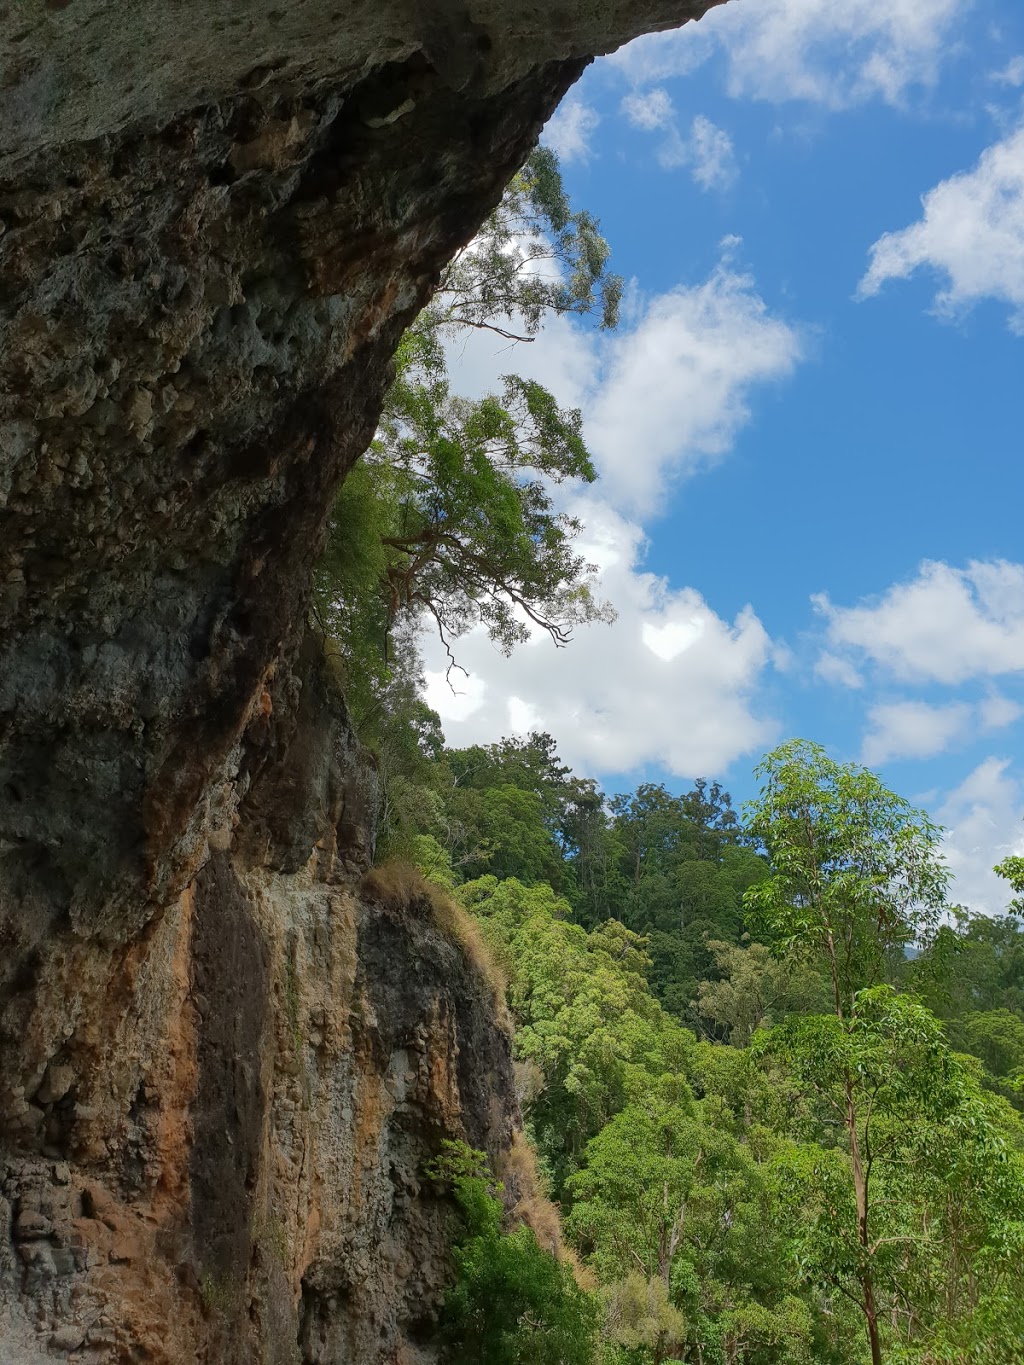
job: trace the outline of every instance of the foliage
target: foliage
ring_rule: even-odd
[[[698,1007],[701,1017],[711,1022],[723,1038],[736,1046],[748,1046],[756,1030],[780,1021],[790,1014],[811,1013],[828,1007],[827,988],[823,977],[805,964],[776,957],[764,945],[753,943],[743,946],[709,939],[707,949],[713,956],[720,980],[703,980],[698,987]]]
[[[650,782],[616,795],[571,772],[543,732],[457,750],[446,748],[438,716],[425,704],[417,631],[431,623],[449,651],[464,632],[481,628],[503,652],[539,632],[564,645],[576,625],[612,615],[594,595],[594,568],[575,550],[581,529],[561,489],[595,478],[579,411],[562,408],[542,385],[510,373],[491,392],[471,399],[454,391],[446,363],[451,345],[479,328],[527,344],[551,314],[615,325],[621,287],[595,220],[569,206],[553,154],[540,149],[523,169],[482,231],[444,272],[435,298],[403,339],[376,441],[338,493],[315,583],[315,612],[342,674],[358,733],[374,753],[383,794],[379,856],[392,860],[366,880],[382,894],[416,896],[506,1004],[515,1025],[515,1065],[532,1147],[519,1143],[506,1172],[522,1199],[511,1219],[481,1152],[449,1142],[427,1174],[453,1197],[458,1225],[440,1333],[445,1357],[456,1365],[863,1365],[866,1346],[875,1365],[1011,1365],[1024,1338],[1024,1125],[1015,1107],[1024,1109],[1024,858],[1009,858],[997,869],[1017,894],[1006,917],[990,918],[947,907],[938,828],[865,769],[836,763],[817,745],[796,739],[767,755],[757,770],[763,788],[741,824],[723,787],[703,779],[679,793]],[[556,1217],[538,1187],[560,1200],[569,1237],[601,1289],[593,1296],[517,1217],[530,1217],[546,1245],[561,1248]]]
[[[1024,1170],[1007,1141],[1007,1118],[946,1043],[939,1024],[921,1003],[881,985],[858,994],[850,1019],[822,1016],[793,1020],[757,1041],[761,1052],[783,1053],[799,1082],[812,1091],[821,1105],[816,1132],[831,1118],[838,1129],[853,1112],[863,1179],[850,1167],[849,1152],[808,1141],[780,1149],[772,1166],[800,1274],[809,1284],[836,1289],[866,1314],[874,1308],[883,1342],[908,1359],[930,1359],[938,1341],[969,1338],[986,1306],[1006,1291],[1008,1278],[1019,1284],[1020,1273],[1006,1253],[1024,1230]]]
[[[544,881],[558,883],[560,855],[544,823],[541,802],[536,794],[510,785],[502,785],[483,790],[465,789],[453,793],[450,804],[462,828],[462,838],[456,846],[463,874],[469,879],[488,873],[500,877],[517,877],[528,884]]]
[[[1015,1081],[1024,1075],[1024,1018],[1019,1012],[1005,1008],[983,1011],[970,1011],[951,1022],[948,1028],[949,1035],[962,1051],[970,1053],[979,1058],[993,1078]]]
[[[828,968],[836,1012],[841,1016],[857,990],[884,977],[890,959],[935,930],[944,907],[948,872],[938,853],[940,830],[866,769],[835,763],[820,746],[796,739],[767,754],[755,771],[764,783],[760,796],[747,811],[750,830],[763,843],[772,861],[772,875],[748,889],[744,901],[779,946]]]
[[[881,875],[896,856],[891,845],[917,831],[927,887],[930,828],[864,773],[847,787],[811,753],[821,794],[802,789],[816,842],[831,851],[818,867],[816,920],[788,881],[803,854],[777,834],[758,853],[721,790],[701,783],[679,797],[652,785],[613,800],[572,774],[546,734],[458,750],[418,740],[402,759],[424,798],[409,805],[410,848],[421,870],[471,914],[515,1023],[515,1052],[524,1109],[542,1170],[565,1215],[567,1235],[603,1289],[588,1311],[604,1319],[600,1347],[565,1344],[566,1358],[625,1365],[703,1360],[708,1365],[863,1365],[865,1327],[870,1313],[875,1358],[896,1365],[1007,1361],[992,1342],[1023,1316],[1024,1127],[1004,1096],[1018,1101],[1021,967],[1019,923],[952,914],[909,960],[898,951],[931,923],[903,880]],[[473,1167],[463,1197],[475,1210],[445,1326],[453,1359],[547,1359],[529,1324],[561,1312],[558,1283],[529,1229],[507,1229],[490,1176]],[[700,1025],[700,1042],[664,1006],[685,988],[693,993],[678,1011]],[[750,941],[744,892],[749,889],[755,905],[767,943]],[[824,915],[843,947],[833,972]],[[634,923],[595,914],[598,904],[620,907]],[[854,858],[842,856],[846,836],[856,839]]]
[[[534,337],[548,314],[597,315],[603,328],[616,326],[623,281],[606,270],[610,250],[591,214],[573,211],[565,193],[555,154],[540,146],[508,187],[502,201],[478,235],[447,267],[431,310],[434,327],[452,330],[468,327],[487,328],[509,339],[524,341]]]
[[[478,918],[489,945],[509,978],[508,1004],[517,1024],[516,1048],[519,1058],[537,1064],[543,1077],[543,1089],[528,1113],[542,1154],[551,1165],[557,1193],[567,1173],[574,1169],[585,1143],[627,1102],[630,1095],[658,1078],[679,1076],[693,1039],[664,1014],[648,991],[644,973],[647,962],[641,939],[614,921],[591,933],[570,922],[571,907],[546,886],[528,887],[516,880],[487,877],[462,887],[460,897]]]
[[[451,859],[447,851],[432,834],[420,834],[413,837],[413,864],[427,881],[445,891],[455,891],[455,875]]]
[[[1001,1365],[1000,1332],[1021,1330],[1024,1256],[1024,1127],[1007,1100],[1020,1104],[1022,941],[1020,923],[952,912],[938,929],[932,919],[941,878],[929,824],[867,774],[830,765],[809,746],[798,746],[803,826],[830,855],[817,863],[813,897],[793,889],[812,841],[798,839],[781,800],[753,832],[763,852],[736,820],[726,793],[703,782],[679,796],[651,784],[612,800],[561,763],[552,737],[540,734],[450,751],[428,724],[397,758],[410,851],[422,872],[471,914],[513,1018],[522,1103],[544,1176],[565,1215],[567,1235],[600,1285],[601,1344],[565,1357],[605,1364],[863,1365],[867,1318],[871,1351],[889,1365]],[[560,1312],[556,1282],[530,1231],[506,1228],[491,1179],[475,1167],[464,1198],[476,1201],[478,1237],[463,1259],[446,1326],[454,1359],[534,1359],[529,1323]],[[913,874],[890,875],[905,839],[914,851]],[[699,1026],[699,1041],[665,1006]],[[544,1243],[559,1244],[548,1212]],[[916,939],[922,950],[908,959],[900,949]],[[748,938],[756,916],[767,941]]]
[[[454,1247],[454,1281],[444,1300],[441,1331],[445,1359],[453,1365],[590,1365],[594,1355],[599,1310],[595,1299],[577,1285],[571,1267],[540,1247],[532,1231],[521,1224],[505,1231],[501,1187],[490,1179],[484,1155],[458,1142],[445,1142],[443,1153],[427,1174],[449,1187],[461,1212],[463,1227]]]
[[[636,1283],[662,1286],[665,1300],[677,1309],[671,1337],[664,1321],[647,1358],[657,1361],[664,1350],[688,1359],[714,1350],[727,1359],[809,1361],[816,1320],[813,1306],[784,1291],[780,1274],[785,1248],[773,1231],[777,1215],[770,1206],[764,1174],[750,1149],[731,1131],[719,1101],[685,1099],[669,1102],[649,1097],[619,1114],[588,1146],[585,1167],[569,1182],[575,1200],[567,1227],[600,1276],[616,1285]]]
[[[1014,912],[1015,900],[1006,915],[991,917],[963,912],[956,913],[955,923],[940,930],[931,951],[921,962],[918,974],[925,978],[922,989],[928,991],[936,1009],[945,1016],[972,1010],[1008,1008],[1024,1015],[1024,921]],[[927,972],[930,964],[935,970]]]
[[[606,913],[614,913],[633,929],[648,935],[653,966],[651,981],[661,1002],[682,1020],[699,1024],[695,1003],[698,982],[718,972],[707,940],[739,941],[746,927],[743,894],[766,874],[765,862],[746,842],[727,793],[719,785],[698,781],[691,791],[675,797],[662,786],[642,784],[633,795],[615,797],[610,804],[611,819],[605,855]]]
[[[602,1278],[615,1279],[638,1267],[648,1278],[659,1277],[670,1286],[680,1257],[691,1259],[706,1238],[709,1224],[716,1227],[744,1193],[741,1177],[748,1174],[739,1144],[718,1121],[715,1101],[697,1101],[683,1091],[671,1101],[650,1095],[617,1114],[588,1145],[585,1165],[569,1182],[573,1203],[567,1230],[590,1255]]]
[[[606,1312],[606,1335],[609,1341],[621,1349],[627,1357],[651,1359],[658,1365],[663,1362],[672,1344],[685,1340],[686,1324],[683,1315],[671,1302],[669,1288],[662,1278],[646,1279],[636,1270],[608,1287],[605,1292]]]
[[[816,1129],[831,1123],[843,1139],[844,1152],[797,1151],[796,1164],[816,1216],[802,1227],[801,1272],[812,1283],[835,1288],[863,1312],[872,1359],[879,1365],[887,1337],[909,1347],[936,1334],[923,1313],[926,1290],[949,1276],[942,1263],[951,1248],[983,1261],[996,1226],[976,1218],[979,1209],[1004,1205],[999,1196],[1003,1148],[989,1119],[983,1092],[951,1051],[937,1019],[922,1002],[881,983],[894,954],[937,926],[947,874],[937,855],[938,830],[866,771],[834,764],[819,747],[796,741],[769,754],[759,769],[766,785],[751,811],[751,827],[771,852],[774,873],[747,894],[786,949],[828,970],[835,1014],[795,1016],[756,1043],[782,1061],[812,1102],[810,1116]],[[960,1313],[977,1308],[981,1289],[961,1296]],[[954,1315],[948,1297],[940,1330],[950,1330]],[[966,1157],[972,1177],[954,1182],[953,1167],[964,1171]],[[971,1162],[968,1155],[980,1144],[987,1158]]]
[[[404,338],[397,357],[397,377],[388,395],[378,435],[365,460],[391,510],[378,516],[386,559],[383,577],[387,619],[392,624],[404,613],[429,613],[445,643],[481,623],[505,653],[539,627],[558,644],[567,643],[574,623],[609,618],[609,609],[593,599],[589,582],[595,570],[571,549],[582,527],[577,519],[555,509],[552,488],[568,480],[592,481],[596,477],[582,438],[580,412],[561,409],[540,383],[513,375],[505,376],[502,393],[471,400],[452,393],[443,348],[428,321],[417,324]]]
[[[1003,860],[995,868],[996,873],[1008,881],[1015,892],[1024,896],[1024,857],[1014,856]],[[1009,907],[1011,914],[1024,914],[1024,902],[1017,900],[1013,900]]]
[[[538,148],[479,233],[447,268],[435,297],[403,338],[376,440],[338,493],[316,582],[320,617],[342,646],[353,675],[384,676],[395,653],[389,638],[396,627],[431,620],[450,654],[452,640],[481,624],[505,652],[538,629],[565,645],[575,624],[612,618],[611,607],[592,596],[593,567],[572,550],[581,523],[556,505],[555,488],[566,481],[590,482],[596,476],[582,436],[580,411],[561,408],[543,385],[514,373],[503,376],[500,391],[472,399],[452,391],[444,345],[466,329],[484,328],[529,341],[549,314],[599,315],[602,327],[615,325],[621,282],[606,270],[609,249],[591,215],[570,209],[553,153]]]

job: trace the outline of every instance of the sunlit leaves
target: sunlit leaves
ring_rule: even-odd
[[[841,1013],[856,990],[883,977],[887,958],[934,931],[944,906],[949,873],[939,854],[940,829],[865,769],[833,762],[820,746],[797,739],[769,753],[755,771],[763,783],[760,795],[746,810],[750,830],[767,848],[773,875],[750,888],[744,897],[753,916],[780,946],[826,966],[832,979],[836,1011]]]
[[[606,271],[608,247],[591,216],[570,210],[553,155],[543,148],[534,154],[472,244],[447,268],[435,299],[407,332],[396,352],[396,372],[372,448],[338,497],[318,578],[320,613],[352,662],[384,675],[395,629],[404,623],[433,624],[455,664],[452,641],[479,625],[505,653],[538,630],[564,645],[577,624],[612,619],[611,608],[594,595],[594,567],[573,549],[581,524],[556,504],[554,489],[565,481],[591,482],[596,476],[582,436],[581,412],[560,406],[539,382],[509,373],[497,391],[472,400],[451,390],[444,341],[468,328],[487,328],[529,340],[549,314],[596,314],[606,326],[615,322],[620,282]]]
[[[555,509],[551,489],[566,479],[593,480],[594,471],[582,439],[580,412],[560,409],[550,394],[536,382],[507,375],[502,394],[471,400],[452,394],[439,354],[426,338],[407,344],[369,462],[394,505],[394,530],[381,538],[389,556],[384,576],[389,620],[404,612],[429,612],[446,642],[481,623],[506,652],[536,629],[546,630],[557,643],[566,643],[574,624],[610,616],[589,590],[593,567],[571,549],[581,528],[577,520]]]
[[[950,1049],[938,1019],[918,1000],[884,985],[858,992],[843,1020],[835,1015],[796,1017],[755,1039],[754,1055],[782,1062],[813,1101],[797,1127],[803,1143],[780,1148],[771,1167],[787,1210],[796,1268],[806,1283],[833,1287],[867,1312],[871,1293],[887,1343],[905,1360],[946,1359],[935,1351],[937,1342],[969,1339],[992,1296],[1002,1294],[1009,1276],[1024,1290],[1019,1267],[1008,1255],[1024,1216],[1024,1168],[1007,1135],[1021,1129],[997,1099],[984,1093],[970,1065]],[[855,1144],[863,1179],[859,1186],[848,1160]],[[836,1147],[818,1145],[830,1126],[841,1140]]]
[[[431,311],[436,325],[443,328],[485,327],[507,336],[528,339],[536,334],[546,314],[596,315],[604,328],[615,326],[623,281],[606,270],[610,251],[595,219],[587,212],[573,212],[565,192],[554,153],[541,146],[509,185],[501,204],[474,240],[447,268]]]
[[[447,1141],[440,1157],[425,1174],[450,1189],[462,1213],[462,1226],[455,1238],[453,1281],[444,1300],[440,1324],[445,1358],[452,1365],[593,1365],[598,1319],[598,1302],[576,1284],[571,1267],[540,1247],[532,1230],[521,1224],[505,1231],[501,1189],[489,1176],[484,1155],[461,1143]]]

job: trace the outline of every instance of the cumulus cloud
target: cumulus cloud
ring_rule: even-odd
[[[992,914],[1004,912],[1011,894],[1007,883],[995,875],[991,868],[1005,857],[1024,854],[1024,796],[1019,779],[1011,772],[1009,760],[989,756],[954,790],[936,812],[938,821],[948,830],[943,849],[954,876],[952,899],[976,911]]]
[[[954,739],[962,735],[971,723],[972,709],[968,704],[931,705],[922,701],[910,700],[895,703],[874,705],[868,712],[869,729],[863,742],[862,761],[869,765],[881,764],[898,758],[927,758],[943,752]]]
[[[591,138],[600,122],[600,116],[594,108],[575,96],[571,96],[563,101],[544,129],[543,140],[555,153],[563,163],[588,161],[592,154]]]
[[[1010,699],[994,693],[978,704],[978,714],[981,726],[984,730],[989,731],[1000,729],[1015,722],[1024,714],[1024,708]]]
[[[681,130],[675,108],[669,95],[661,86],[645,91],[636,91],[623,97],[621,110],[633,126],[648,132],[661,131],[664,135],[657,155],[660,164],[667,169],[687,167],[696,183],[705,190],[727,188],[736,179],[737,169],[734,148],[730,135],[702,114],[694,118],[687,134]]]
[[[942,274],[948,283],[936,295],[936,309],[951,315],[988,296],[1012,305],[1011,328],[1024,333],[1024,126],[984,151],[974,169],[943,181],[922,197],[922,219],[902,230],[886,233],[872,247],[869,267],[858,287],[859,297],[874,296],[889,279],[906,279],[924,265]]]
[[[684,778],[721,772],[732,760],[761,750],[778,735],[775,722],[757,711],[758,684],[773,658],[773,642],[749,606],[730,622],[719,617],[693,587],[676,588],[642,568],[643,532],[601,502],[591,499],[578,510],[588,526],[583,552],[602,566],[599,591],[614,602],[619,614],[614,624],[580,628],[568,649],[556,650],[546,636],[538,635],[508,658],[500,656],[481,631],[460,640],[456,652],[470,679],[452,673],[452,684],[470,697],[454,696],[445,679],[445,659],[437,642],[425,638],[429,703],[440,712],[450,744],[489,742],[501,735],[541,728],[556,734],[562,756],[581,772],[625,774],[652,763]]]
[[[963,22],[965,0],[890,0],[883,6],[872,0],[775,0],[770,6],[754,0],[739,0],[708,13],[698,26],[688,25],[676,32],[643,36],[608,59],[631,83],[643,85],[687,74],[718,51],[724,55],[730,94],[781,102],[796,98],[836,109],[878,98],[894,105],[903,101],[909,88],[935,82],[942,59],[955,47],[953,30]]]
[[[852,689],[861,689],[865,683],[863,677],[849,660],[841,656],[825,651],[818,658],[814,670],[817,677],[826,682],[840,685]]]
[[[801,356],[801,343],[795,329],[770,313],[750,278],[723,263],[703,284],[675,289],[652,299],[631,330],[605,340],[600,383],[588,407],[588,436],[599,463],[608,496],[633,515],[650,515],[672,479],[688,475],[724,454],[750,416],[749,395],[754,387],[789,376]]]
[[[795,328],[769,311],[751,279],[725,260],[704,282],[635,301],[617,332],[595,334],[564,318],[551,321],[534,342],[511,348],[488,332],[460,339],[449,356],[457,388],[471,396],[495,388],[501,374],[513,371],[541,380],[564,405],[579,407],[585,412],[585,433],[602,478],[602,494],[628,516],[642,519],[659,510],[670,486],[724,455],[750,416],[750,397],[755,388],[788,377],[801,357],[801,340]]]
[[[676,116],[673,102],[665,89],[661,87],[656,87],[648,91],[635,92],[624,97],[621,105],[622,111],[634,126],[646,131],[667,128],[674,125]]]
[[[448,351],[453,385],[471,397],[494,389],[502,374],[511,371],[541,380],[563,404],[583,409],[586,436],[602,478],[593,490],[569,490],[565,510],[580,517],[587,530],[577,548],[600,568],[596,592],[619,612],[616,622],[579,628],[569,648],[558,651],[540,631],[506,659],[480,630],[458,640],[455,653],[468,678],[455,670],[448,681],[445,652],[429,632],[423,639],[430,705],[440,712],[450,743],[461,745],[542,727],[557,736],[562,755],[582,772],[627,774],[651,763],[684,777],[720,773],[737,757],[759,751],[777,737],[777,725],[760,708],[757,693],[766,671],[781,664],[783,656],[749,606],[730,621],[719,617],[698,591],[645,572],[642,519],[662,511],[669,486],[725,454],[748,417],[753,388],[786,377],[800,358],[800,338],[790,325],[770,313],[751,280],[725,259],[706,281],[649,298],[627,297],[623,323],[614,334],[585,329],[569,318],[551,319],[533,342],[513,347],[486,331],[459,338]]]
[[[901,678],[957,685],[969,679],[1012,674],[1024,669],[1024,565],[998,560],[969,562],[962,570],[934,560],[922,563],[914,580],[891,586],[879,599],[848,607],[835,606],[825,594],[812,599],[826,619],[829,646],[852,649]]]
[[[729,135],[703,115],[699,115],[694,118],[687,143],[691,173],[695,181],[704,189],[725,188],[735,180],[737,174],[733,144]]]
[[[868,730],[863,741],[862,761],[869,765],[882,764],[895,759],[934,757],[943,752],[956,742],[970,738],[981,732],[990,732],[1004,728],[1020,718],[1023,709],[1010,699],[994,694],[977,703],[953,702],[946,704],[931,704],[921,700],[909,700],[873,705],[868,712]]]
[[[616,71],[635,86],[648,85],[668,79],[689,75],[700,67],[717,49],[719,38],[712,10],[698,25],[688,24],[681,29],[645,35],[623,46],[604,60],[604,68]]]

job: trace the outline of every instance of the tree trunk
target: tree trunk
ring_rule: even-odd
[[[871,1353],[872,1365],[882,1365],[882,1357],[872,1274],[870,1269],[868,1231],[868,1176],[863,1163],[856,1121],[856,1111],[853,1097],[852,1082],[847,1077],[846,1088],[847,1113],[846,1119],[850,1143],[857,1210],[857,1236],[863,1260],[860,1278],[867,1329]]]
[[[866,1271],[862,1276],[861,1283],[864,1296],[864,1309],[872,1360],[872,1365],[882,1365],[882,1356],[872,1278],[871,1273]]]

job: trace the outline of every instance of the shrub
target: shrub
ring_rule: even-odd
[[[489,1176],[484,1155],[461,1143],[446,1142],[443,1155],[428,1174],[448,1184],[461,1211],[463,1225],[454,1250],[455,1279],[444,1301],[441,1327],[443,1358],[451,1365],[592,1365],[595,1356],[600,1309],[597,1299],[577,1285],[571,1266],[541,1248],[532,1230],[521,1224],[503,1231],[504,1209],[499,1195],[503,1189]]]

